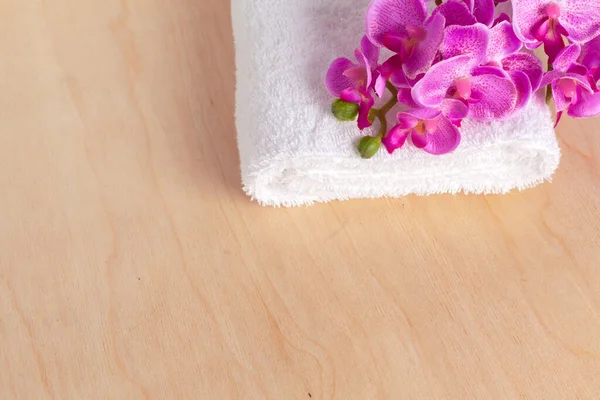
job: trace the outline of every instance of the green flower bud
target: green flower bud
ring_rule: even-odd
[[[372,158],[379,150],[381,146],[381,137],[364,136],[359,142],[357,147],[360,154],[362,158],[367,159]]]
[[[357,118],[358,114],[359,108],[358,104],[351,103],[344,101],[340,99],[336,99],[333,103],[331,109],[334,116],[340,121],[345,122],[349,121],[353,121]]]

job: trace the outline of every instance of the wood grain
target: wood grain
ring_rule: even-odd
[[[241,192],[233,117],[234,65],[228,1],[222,0],[8,0],[1,2],[0,27],[0,397],[6,399],[599,399],[600,383],[600,121],[565,120],[558,131],[564,156],[553,184],[506,196],[444,196],[336,203],[299,209],[267,209],[250,202]]]

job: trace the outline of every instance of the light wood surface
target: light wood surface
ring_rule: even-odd
[[[0,399],[600,399],[600,120],[582,122],[566,119],[558,131],[564,156],[553,184],[505,196],[444,196],[336,203],[299,209],[268,209],[250,202],[241,191],[233,116],[234,72],[229,6],[227,0],[7,0],[0,2]]]

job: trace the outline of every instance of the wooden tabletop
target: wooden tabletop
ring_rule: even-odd
[[[553,182],[525,192],[501,196],[439,196],[335,203],[295,209],[261,208],[241,192],[234,123],[234,64],[228,0],[44,0],[2,2],[0,22],[0,399],[280,399],[599,399],[600,384],[600,118],[583,122],[565,118],[558,131],[564,158]]]

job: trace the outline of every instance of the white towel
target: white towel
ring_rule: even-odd
[[[263,205],[291,206],[354,198],[396,197],[411,194],[424,195],[442,193],[502,193],[534,186],[551,177],[558,165],[560,154],[549,109],[539,100],[509,120],[492,124],[464,120],[461,145],[453,153],[441,156],[430,155],[408,144],[391,155],[383,149],[371,160],[362,160],[356,150],[356,143],[362,135],[354,123],[340,123],[330,113],[331,97],[322,84],[324,75],[331,61],[340,56],[351,57],[364,31],[364,16],[369,0],[232,0],[232,10],[237,70],[236,119],[243,185],[246,193]]]

